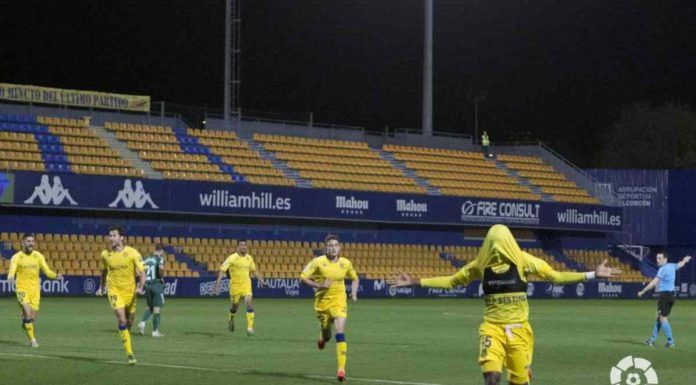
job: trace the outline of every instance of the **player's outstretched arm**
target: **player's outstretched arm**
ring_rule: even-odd
[[[680,269],[690,261],[692,257],[690,255],[686,255],[681,261],[677,263],[677,268]]]
[[[386,281],[391,285],[398,286],[398,287],[415,285],[424,287],[449,289],[458,286],[464,286],[476,279],[480,278],[477,270],[475,267],[475,262],[472,262],[466,265],[455,274],[450,276],[442,276],[438,277],[417,279],[407,273],[397,272],[397,275],[391,279]]]
[[[595,272],[595,278],[611,278],[620,276],[622,273],[622,269],[614,268],[607,266],[608,261],[606,258],[601,264],[596,267]]]
[[[604,279],[619,276],[622,270],[607,266],[606,258],[594,271],[588,272],[560,272],[552,268],[547,262],[540,258],[526,254],[527,269],[528,273],[535,274],[547,280],[557,284],[570,284],[598,278]]]
[[[387,279],[387,283],[390,285],[399,287],[412,286],[416,286],[420,285],[420,280],[413,277],[410,273],[397,272],[397,274],[391,278]]]

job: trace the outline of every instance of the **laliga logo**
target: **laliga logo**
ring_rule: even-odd
[[[94,293],[96,289],[96,283],[93,278],[89,278],[84,281],[83,285],[83,289],[85,293],[90,294]]]
[[[119,191],[115,200],[109,204],[109,207],[117,207],[119,203],[122,203],[125,208],[131,208],[134,206],[139,209],[144,207],[148,203],[152,209],[158,209],[158,206],[153,201],[149,193],[145,192],[142,182],[137,180],[135,183],[135,190],[132,189],[131,179],[125,179],[123,189]]]
[[[527,295],[528,297],[532,297],[534,294],[535,287],[533,283],[529,282],[528,281],[527,288]]]
[[[468,200],[462,205],[461,210],[462,214],[468,216],[473,215],[476,207],[475,203],[469,200]]]
[[[576,287],[576,293],[578,297],[582,297],[584,295],[585,287],[583,283],[578,283]]]
[[[612,367],[610,374],[610,380],[612,385],[658,385],[658,377],[655,370],[651,366],[651,362],[642,358],[630,356],[626,356],[617,363],[616,366]]]
[[[53,186],[51,186],[48,175],[42,175],[40,184],[34,188],[33,194],[23,202],[26,204],[33,204],[35,199],[39,198],[40,202],[45,205],[50,204],[55,205],[59,205],[63,203],[66,198],[71,205],[79,205],[71,196],[68,189],[65,189],[62,185],[61,180],[59,176],[54,176],[53,181]]]

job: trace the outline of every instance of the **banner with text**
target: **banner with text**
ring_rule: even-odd
[[[594,281],[568,285],[559,285],[543,282],[530,282],[527,286],[527,297],[532,298],[637,298],[637,294],[645,285],[638,283],[632,283]],[[432,289],[417,287],[397,287],[388,285],[384,280],[373,280],[365,279],[360,281],[358,298],[480,298],[484,296],[481,284],[477,281],[466,286],[452,289]],[[67,276],[62,280],[43,280],[41,284],[42,293],[46,296],[94,296],[99,284],[99,277]],[[276,278],[267,280],[267,284],[263,288],[255,280],[253,284],[253,295],[258,298],[312,298],[314,293],[313,289],[300,283],[299,278]],[[215,277],[204,278],[165,278],[165,297],[209,297],[214,296],[213,292]],[[696,298],[696,283],[682,283],[677,286],[677,297],[682,298]],[[0,297],[9,297],[14,295],[14,287],[7,281],[5,276],[0,276]],[[225,279],[221,281],[219,298],[228,297],[229,280]],[[350,286],[346,285],[349,291]]]
[[[23,172],[15,174],[14,205],[99,210],[123,210],[265,217],[276,217],[405,223],[487,225],[498,223],[524,227],[600,231],[618,231],[622,229],[622,209],[608,206],[532,201],[519,201],[498,199],[376,193],[338,190],[289,188],[241,183],[222,183],[158,180],[66,174],[47,174]]]
[[[667,170],[643,170],[591,169],[586,171],[598,181],[608,184],[620,200],[624,210],[624,232],[619,238],[624,242],[630,244],[655,245],[667,245],[668,199],[669,178]]]
[[[0,83],[0,99],[13,101],[30,103],[51,104],[67,106],[76,106],[88,108],[96,108],[118,110],[128,110],[150,112],[150,96],[118,94],[80,90],[65,89],[26,85],[4,83]]]

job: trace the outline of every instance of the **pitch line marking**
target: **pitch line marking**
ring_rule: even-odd
[[[195,366],[161,364],[143,363],[138,362],[135,366],[157,367],[164,368],[177,369],[194,370],[214,372],[224,372],[242,374],[256,374],[263,375],[263,373],[257,373],[248,371],[214,368],[199,367]],[[349,380],[356,381],[402,385],[441,385],[443,384],[431,383],[427,383],[411,382],[392,380],[375,379],[363,378],[349,377]],[[45,355],[0,352],[0,355],[11,356],[61,360],[69,360],[68,358]],[[314,375],[298,374],[296,376],[311,379],[334,379],[334,376],[326,376]],[[100,363],[122,365],[129,365],[125,362],[105,360],[93,362]]]

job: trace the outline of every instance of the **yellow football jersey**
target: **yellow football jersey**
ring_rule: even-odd
[[[50,269],[45,260],[45,258],[40,252],[33,250],[30,254],[26,254],[22,251],[15,253],[12,257],[8,274],[8,278],[16,276],[16,283],[17,291],[24,291],[39,290],[40,286],[40,281],[39,274],[41,270],[49,279],[55,279],[57,274]]]
[[[221,271],[229,272],[230,278],[230,288],[233,286],[238,287],[246,285],[251,285],[250,273],[256,271],[256,266],[253,258],[251,254],[247,253],[243,256],[242,256],[237,253],[233,253],[224,261],[220,268]]]
[[[101,254],[103,268],[107,269],[107,287],[108,291],[135,292],[135,287],[136,271],[139,273],[145,270],[141,255],[137,250],[129,246],[125,246],[122,251],[104,250]]]
[[[533,256],[521,250],[507,227],[500,225],[495,225],[489,231],[476,259],[466,265],[453,276],[420,279],[420,285],[424,287],[447,288],[458,286],[464,286],[474,280],[481,279],[485,295],[484,321],[499,324],[527,323],[529,311],[526,292],[527,284],[529,275],[535,275],[555,283],[563,284],[574,283],[583,281],[587,278],[584,273],[571,272],[558,272],[542,259]]]
[[[301,278],[306,279],[312,279],[316,281],[320,281],[329,278],[332,282],[329,288],[324,288],[316,289],[315,294],[315,302],[342,301],[346,301],[346,296],[345,279],[355,280],[358,276],[352,265],[351,261],[340,256],[337,261],[333,262],[324,255],[312,260],[301,273]]]

